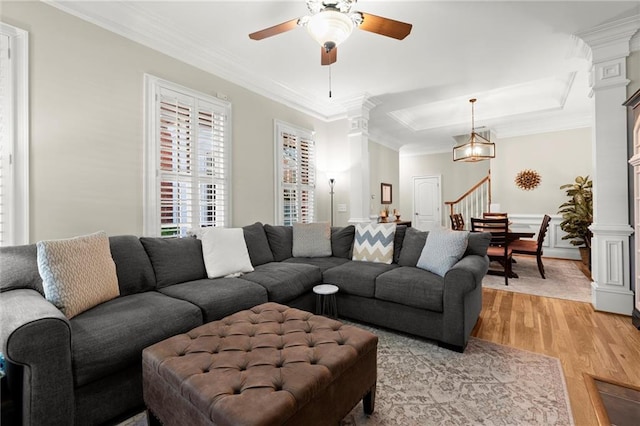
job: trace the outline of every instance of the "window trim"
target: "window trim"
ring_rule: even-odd
[[[9,46],[11,58],[10,64],[12,75],[10,84],[15,89],[12,93],[10,121],[14,130],[10,138],[10,153],[13,166],[10,172],[12,176],[12,185],[11,190],[13,197],[10,204],[10,215],[6,231],[6,245],[21,245],[29,243],[30,214],[29,195],[29,143],[30,139],[29,126],[29,32],[0,21],[0,33],[9,37]]]
[[[275,223],[278,225],[284,225],[284,205],[282,195],[283,186],[282,185],[282,158],[283,154],[282,149],[282,141],[279,134],[286,132],[294,135],[300,138],[305,138],[314,142],[314,159],[313,166],[314,174],[317,178],[317,168],[315,159],[317,158],[317,148],[315,138],[315,131],[303,128],[299,126],[293,125],[283,121],[274,119],[274,161],[275,171],[274,175],[275,201]],[[316,190],[316,183],[314,178],[313,193],[314,191],[313,204],[313,221],[316,220],[317,203]]]
[[[231,226],[232,210],[232,135],[232,111],[230,102],[215,97],[145,73],[144,78],[144,118],[145,122],[144,133],[144,142],[143,191],[143,235],[147,236],[160,237],[160,191],[160,183],[158,178],[160,174],[159,141],[157,133],[159,117],[154,113],[156,100],[162,88],[182,93],[186,95],[201,99],[224,108],[227,117],[228,129],[224,136],[225,154],[225,186],[227,190],[227,201],[225,205],[224,219],[225,227]]]

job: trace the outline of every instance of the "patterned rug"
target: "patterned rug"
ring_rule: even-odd
[[[572,425],[573,421],[561,365],[558,359],[472,338],[463,354],[440,348],[433,342],[358,324],[353,324],[371,331],[379,336],[378,355],[378,378],[375,411],[370,417],[364,414],[361,401],[341,422],[341,426],[354,426],[369,425],[373,426],[396,425],[410,426],[441,425]],[[146,426],[146,416],[143,412],[120,425]]]
[[[573,421],[561,365],[558,359],[472,338],[463,354],[440,348],[433,342],[362,325],[357,325],[373,332],[379,336],[378,357],[378,379],[375,412],[370,416],[365,416],[361,402],[343,421],[341,426],[362,425],[545,425],[572,425]]]
[[[546,279],[542,279],[538,270],[535,256],[514,256],[517,262],[513,264],[513,271],[518,274],[519,278],[509,279],[509,285],[505,286],[504,277],[495,275],[487,275],[483,281],[483,286],[495,289],[528,294],[585,302],[591,302],[591,282],[574,263],[574,261],[543,257]],[[495,269],[501,269],[498,264]]]

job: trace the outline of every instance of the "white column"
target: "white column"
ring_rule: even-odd
[[[346,103],[349,124],[348,145],[348,151],[350,158],[350,177],[351,181],[350,196],[350,214],[349,223],[361,223],[370,222],[370,216],[372,213],[370,178],[368,126],[369,116],[369,111],[376,105],[372,101],[368,99],[368,95],[365,95]]]
[[[630,235],[634,232],[629,222],[627,130],[627,111],[623,104],[627,98],[626,89],[629,81],[626,77],[626,59],[630,53],[630,40],[640,26],[638,17],[630,17],[593,28],[577,35],[591,47],[592,59],[591,81],[594,99],[594,115],[592,145],[593,149],[594,219],[591,229],[593,233],[592,248],[592,302],[596,310],[631,315],[633,306],[633,293],[630,288]]]

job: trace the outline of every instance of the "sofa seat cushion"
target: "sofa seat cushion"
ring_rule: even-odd
[[[259,284],[267,290],[269,301],[280,303],[285,303],[296,298],[301,295],[312,290],[313,286],[322,283],[322,274],[319,267],[303,263],[273,262],[265,264],[256,267],[255,271],[244,275],[242,279],[254,282]]]
[[[143,349],[148,346],[171,336],[185,332],[202,323],[201,310],[196,306],[182,300],[172,298],[154,291],[151,291],[117,298],[99,305],[78,315],[70,320],[72,335],[72,357],[75,385],[77,387],[114,373],[130,365],[141,362],[141,354]]]
[[[190,302],[201,309],[205,323],[219,319],[241,310],[247,309],[267,301],[267,292],[265,288],[255,283],[238,278],[218,278],[192,281],[167,287],[160,290],[163,294]]]
[[[339,287],[340,292],[366,297],[374,298],[375,290],[375,280],[381,274],[392,270],[398,267],[396,264],[389,264],[358,261],[350,261],[339,266],[326,270],[323,274],[323,282],[329,284],[333,284]]]
[[[379,275],[376,280],[375,295],[377,299],[393,302],[417,308],[424,309],[436,312],[443,312],[443,300],[444,278],[425,270],[414,267],[399,267],[391,271]]]
[[[326,271],[326,270],[340,265],[349,262],[349,260],[344,258],[331,256],[333,257],[311,258],[307,257],[291,258],[284,261],[286,263],[299,263],[313,265],[319,267],[322,272]]]

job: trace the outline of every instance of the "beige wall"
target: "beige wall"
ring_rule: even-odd
[[[566,200],[565,191],[558,189],[561,185],[573,182],[576,176],[592,175],[592,136],[590,127],[564,131],[500,139],[496,147],[496,158],[491,161],[493,202],[500,204],[501,210],[516,214],[557,214],[558,206]],[[527,191],[518,188],[514,182],[517,173],[525,169],[536,170],[541,176],[541,183],[535,190]]]
[[[441,175],[443,202],[455,200],[486,175],[490,166],[492,186],[492,202],[500,204],[500,210],[515,214],[556,214],[559,205],[565,201],[564,191],[559,190],[560,185],[573,182],[577,175],[592,175],[591,142],[591,128],[564,131],[501,139],[496,140],[496,159],[475,163],[453,162],[450,153],[416,156],[400,156],[400,188],[402,200],[401,211],[411,212],[413,195],[412,177]],[[530,191],[521,190],[513,183],[517,173],[525,169],[536,170],[541,176],[541,183],[539,187]],[[448,211],[443,207],[443,225],[448,226]]]
[[[369,145],[370,170],[371,214],[378,215],[385,208],[381,203],[381,183],[388,183],[392,185],[392,204],[387,206],[392,214],[394,208],[399,209],[401,213],[400,205],[401,201],[399,183],[399,152],[370,140]]]
[[[400,156],[400,182],[401,212],[408,221],[413,215],[413,177],[440,176],[441,180],[442,201],[454,201],[462,195],[471,187],[487,175],[489,167],[489,162],[469,163],[453,162],[451,152],[447,153],[413,156]],[[448,226],[449,213],[442,205],[442,226]]]
[[[2,2],[1,21],[29,31],[30,93],[30,241],[67,237],[103,229],[109,234],[142,234],[143,200],[143,74],[149,73],[208,94],[225,93],[232,103],[233,161],[232,165],[233,225],[240,226],[257,221],[274,224],[274,161],[273,120],[277,119],[316,131],[319,149],[318,161],[325,161],[330,145],[342,143],[327,136],[329,125],[208,73],[138,44],[39,2]],[[319,216],[318,220],[328,220],[328,210]],[[328,196],[319,191],[321,205]]]

